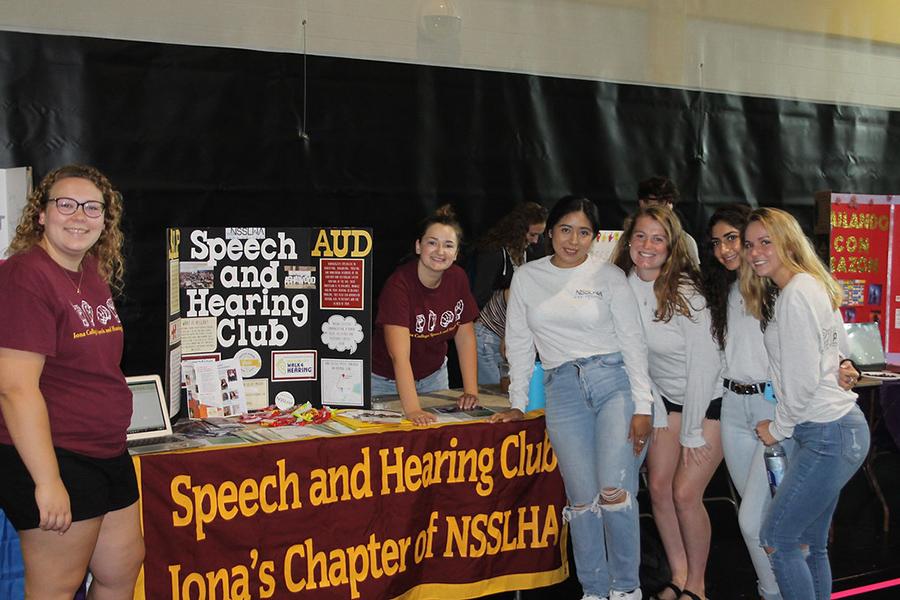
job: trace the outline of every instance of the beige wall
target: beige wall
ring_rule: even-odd
[[[453,66],[671,86],[842,103],[856,103],[900,109],[900,27],[900,0],[633,0],[277,0],[0,0],[0,29],[297,52],[304,51],[303,23],[306,19],[306,49],[311,54]]]

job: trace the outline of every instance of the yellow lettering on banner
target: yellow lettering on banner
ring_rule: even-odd
[[[292,545],[286,552],[284,564],[285,587],[292,593],[335,586],[348,585],[350,590],[350,597],[355,599],[360,597],[359,584],[369,578],[378,579],[384,576],[392,576],[407,569],[406,557],[411,543],[411,538],[389,539],[379,543],[374,534],[370,534],[367,544],[333,549],[327,553],[323,550],[316,550],[312,538],[308,538],[301,544]],[[304,571],[302,562],[303,558],[306,562]],[[297,575],[304,573],[305,577]]]
[[[510,510],[459,516],[447,515],[445,519],[447,524],[447,538],[443,558],[462,557],[476,558],[487,555],[492,555],[528,548],[544,548],[558,540],[559,528],[555,505],[542,506],[520,507],[515,518]],[[544,510],[543,523],[540,513]]]
[[[546,431],[543,440],[535,444],[526,442],[526,432],[523,430],[517,433],[506,437],[501,445],[500,455],[501,471],[505,478],[511,479],[515,477],[530,476],[544,472],[550,472],[555,470],[557,463],[555,455],[552,450]]]
[[[276,462],[276,472],[262,477],[259,482],[251,478],[245,479],[238,484],[227,480],[216,486],[212,484],[194,485],[190,475],[178,475],[172,478],[170,485],[170,495],[177,509],[172,512],[173,527],[184,527],[194,524],[196,541],[200,541],[206,538],[205,527],[219,518],[228,521],[239,516],[252,517],[259,511],[269,514],[281,511],[302,509],[299,477],[296,472],[287,472],[285,460],[281,459]]]
[[[182,516],[177,510],[172,512],[173,524],[174,527],[183,527],[189,525],[193,519],[193,505],[189,496],[181,492],[182,486],[190,490],[191,482],[191,477],[188,475],[180,475],[173,478],[170,485],[170,495],[174,503],[184,509],[184,513]]]
[[[181,575],[181,565],[170,565],[169,569],[172,600],[190,600],[203,598],[229,600],[250,600],[249,581],[249,571],[245,565],[236,565],[229,570],[225,568],[221,568],[203,573],[188,573],[182,580]]]
[[[381,494],[400,493],[422,489],[438,483],[454,484],[467,482],[475,483],[475,491],[479,496],[486,497],[492,493],[494,483],[492,474],[494,463],[494,450],[491,446],[479,449],[457,449],[458,441],[457,437],[452,437],[449,443],[452,450],[438,450],[418,455],[406,455],[404,447],[386,448],[379,450],[381,462]]]
[[[310,253],[314,257],[324,257],[329,258],[333,257],[342,258],[349,256],[355,258],[367,256],[372,251],[372,239],[370,233],[364,230],[340,230],[336,229],[328,230],[321,229],[318,234],[316,241]],[[328,240],[330,231],[331,241]]]
[[[362,460],[351,468],[345,465],[323,469],[315,469],[311,471],[310,476],[311,482],[309,494],[311,503],[315,506],[341,501],[354,500],[371,497],[373,495],[371,483],[371,468],[370,449],[366,447],[361,449]]]

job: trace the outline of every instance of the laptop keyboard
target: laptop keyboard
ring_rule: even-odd
[[[131,448],[162,444],[178,442],[184,441],[184,438],[172,435],[173,436],[166,436],[127,441],[127,446]]]

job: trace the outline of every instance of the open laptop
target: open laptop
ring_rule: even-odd
[[[168,451],[204,445],[202,441],[174,435],[168,415],[168,404],[159,375],[147,375],[143,376],[126,377],[126,381],[132,393],[133,409],[131,423],[127,432],[127,443],[131,454]]]
[[[883,346],[878,323],[870,322],[863,323],[845,323],[849,353],[848,358],[852,359],[864,376],[880,379],[895,379],[900,378],[899,374],[887,372],[886,367],[886,358]]]

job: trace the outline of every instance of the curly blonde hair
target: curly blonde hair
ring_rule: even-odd
[[[752,211],[742,232],[742,237],[746,243],[745,235],[747,226],[754,222],[759,222],[766,230],[780,261],[792,274],[807,273],[822,283],[829,297],[833,310],[837,310],[842,301],[843,291],[841,286],[832,276],[816,253],[812,243],[803,232],[797,220],[786,211],[775,208],[764,207]],[[760,321],[763,329],[774,314],[774,303],[779,290],[769,278],[758,276],[745,259],[741,265],[740,286],[749,312]]]
[[[685,292],[691,288],[698,291],[702,289],[699,273],[690,256],[682,227],[678,217],[672,210],[664,206],[655,206],[651,205],[638,210],[636,214],[626,221],[624,231],[618,241],[611,257],[611,262],[628,274],[634,266],[630,253],[630,243],[637,221],[644,216],[659,223],[663,228],[668,238],[668,255],[653,286],[657,304],[655,321],[669,322],[676,313],[691,318],[693,310]]]
[[[56,169],[47,174],[36,188],[29,194],[14,237],[7,251],[8,256],[28,250],[40,242],[44,235],[44,228],[39,221],[41,212],[45,210],[48,202],[50,190],[56,182],[69,178],[85,179],[94,184],[102,194],[105,203],[104,218],[104,228],[97,242],[86,253],[95,257],[98,263],[98,273],[117,294],[123,290],[124,260],[122,253],[123,237],[120,226],[123,209],[122,195],[112,185],[106,176],[94,167],[82,165],[68,165]]]

